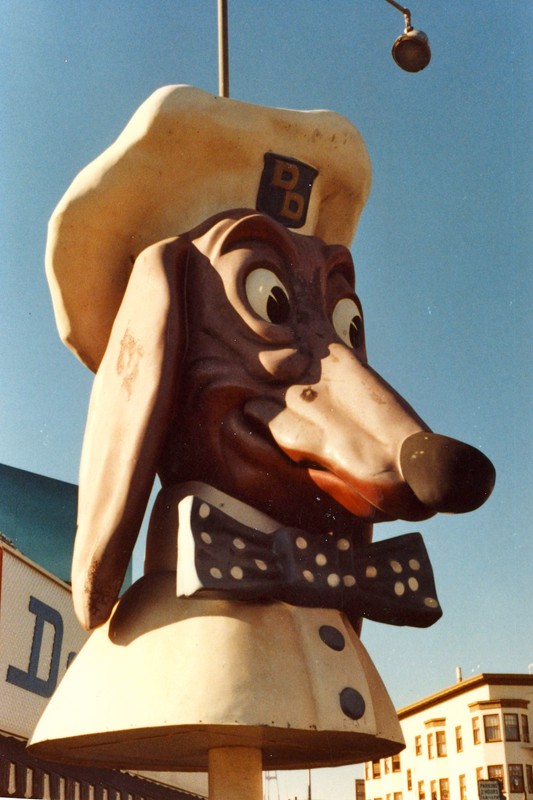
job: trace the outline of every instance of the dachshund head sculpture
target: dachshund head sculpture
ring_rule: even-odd
[[[369,545],[373,523],[393,519],[422,520],[436,513],[472,511],[488,497],[495,479],[492,463],[472,447],[432,432],[403,399],[367,363],[362,306],[355,293],[354,267],[348,248],[370,186],[370,164],[363,141],[352,124],[332,112],[300,112],[262,108],[212,96],[191,87],[167,87],[148,98],[114,144],[76,178],[51,219],[47,255],[48,272],[61,336],[96,373],[81,462],[78,524],[72,572],[74,602],[79,619],[87,629],[107,621],[120,590],[156,473],[165,488],[193,481],[207,484],[290,528],[306,528],[320,538],[334,530],[356,549]],[[149,532],[148,548],[166,547]]]
[[[359,547],[370,542],[372,523],[391,519],[423,520],[438,512],[462,512],[477,508],[489,495],[494,478],[492,465],[481,453],[468,445],[431,433],[410,406],[367,364],[362,307],[355,293],[353,261],[347,248],[291,232],[264,214],[244,209],[219,214],[187,234],[150,246],[137,259],[95,382],[82,461],[79,526],[72,572],[75,602],[81,622],[89,629],[106,621],[117,598],[156,472],[164,486],[191,481],[203,481],[290,526],[303,527],[322,535],[333,528]]]
[[[394,755],[405,745],[394,706],[359,636],[361,619],[427,628],[441,616],[430,561],[419,532],[371,542],[373,523],[397,519],[421,521],[436,513],[472,511],[490,495],[495,475],[491,462],[471,446],[432,432],[409,405],[367,362],[363,314],[349,248],[370,187],[370,162],[361,136],[349,121],[332,112],[273,109],[217,97],[192,87],[172,86],[157,90],[138,110],[114,143],[76,177],[49,220],[46,265],[60,336],[95,374],[80,465],[78,520],[72,564],[72,594],[81,626],[94,631],[68,670],[38,724],[29,745],[40,758],[122,769],[209,771],[209,796],[261,795],[261,768],[290,769],[347,764]],[[157,474],[163,485],[150,512],[143,575],[118,598]],[[225,782],[228,769],[239,781]]]

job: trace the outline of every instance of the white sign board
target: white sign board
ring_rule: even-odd
[[[478,786],[479,796],[480,800],[500,800],[501,796],[501,788],[498,780],[478,780]]]
[[[13,735],[29,738],[50,697],[64,674],[68,665],[78,652],[88,635],[80,626],[74,615],[69,586],[30,561],[17,551],[0,542],[0,685],[0,730]]]

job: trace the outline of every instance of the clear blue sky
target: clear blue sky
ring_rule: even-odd
[[[454,682],[456,665],[461,665],[465,678],[480,671],[526,672],[533,659],[531,380],[531,185],[532,7],[524,0],[488,0],[482,3],[412,1],[413,24],[429,33],[434,58],[426,71],[413,76],[398,70],[390,56],[391,43],[404,26],[401,14],[381,0],[230,0],[231,96],[248,102],[293,108],[331,108],[347,116],[362,131],[373,161],[373,189],[353,245],[359,292],[365,307],[370,361],[411,403],[434,430],[468,441],[491,456],[498,471],[497,488],[486,506],[469,516],[439,518],[420,524],[432,559],[445,616],[432,630],[419,631],[366,623],[362,637],[398,707]],[[136,108],[157,86],[186,82],[217,93],[216,0],[98,0],[0,0],[0,95],[1,99],[0,158],[1,325],[0,462],[75,483],[91,376],[58,341],[43,266],[47,219],[75,174],[114,140]],[[352,800],[355,769],[313,776],[313,797]],[[279,777],[281,799],[306,796],[305,775]],[[378,526],[379,539],[413,529],[407,522]]]

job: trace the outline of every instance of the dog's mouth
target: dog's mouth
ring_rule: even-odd
[[[262,457],[268,458],[274,469],[283,464],[295,480],[304,475],[323,493],[328,495],[351,514],[369,523],[399,519],[421,521],[438,513],[464,513],[478,508],[489,496],[494,485],[495,473],[492,463],[478,450],[460,441],[424,430],[412,433],[398,443],[397,464],[383,453],[382,461],[362,458],[366,448],[345,437],[335,439],[335,445],[331,446],[332,432],[336,427],[333,419],[327,425],[310,428],[300,424],[299,417],[284,416],[285,407],[279,401],[265,398],[256,398],[245,403],[243,411],[249,434],[261,443]],[[368,467],[368,462],[373,462],[373,472]]]
[[[379,480],[360,482],[363,486],[359,487],[357,480],[349,481],[318,459],[297,449],[285,447],[272,433],[269,422],[284,410],[284,405],[276,400],[263,398],[255,398],[245,403],[243,410],[243,424],[249,444],[254,452],[255,457],[270,468],[282,472],[290,472],[292,481],[308,480],[319,490],[330,497],[352,515],[366,522],[374,522],[389,521],[398,517],[396,513],[389,513],[379,506],[386,503],[385,496],[387,482],[386,469]],[[420,513],[409,515],[409,519],[425,519],[433,513],[420,509]]]

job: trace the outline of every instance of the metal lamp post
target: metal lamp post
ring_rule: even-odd
[[[431,54],[428,37],[424,32],[413,28],[411,24],[411,15],[409,10],[393,0],[385,0],[404,15],[405,27],[404,33],[397,38],[392,47],[392,54],[393,58],[399,67],[405,71],[410,72],[417,72],[423,70],[429,63],[431,58]]]
[[[229,68],[228,45],[228,19],[227,0],[218,0],[218,28],[219,82],[219,95],[223,97],[229,97]]]
[[[392,56],[397,65],[405,71],[413,73],[422,70],[430,63],[431,53],[428,37],[423,31],[414,29],[411,23],[411,13],[408,8],[402,6],[394,0],[385,0],[403,14],[405,22],[405,30],[395,41],[392,47]],[[217,0],[218,4],[219,95],[223,97],[229,97],[229,68],[228,45],[228,13],[227,0]]]

